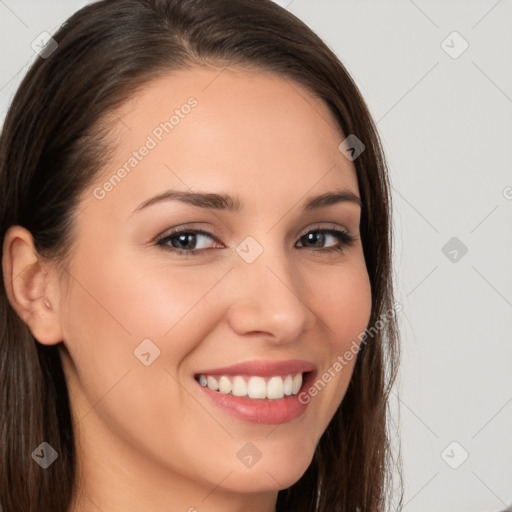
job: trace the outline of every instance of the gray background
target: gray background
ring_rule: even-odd
[[[280,4],[309,24],[339,56],[360,88],[378,125],[388,160],[394,196],[395,263],[398,301],[404,306],[400,318],[403,346],[403,359],[400,378],[393,395],[394,417],[401,431],[405,484],[405,512],[471,511],[500,511],[512,502],[512,239],[512,1],[340,0],[278,0]],[[30,44],[43,30],[52,33],[72,13],[88,2],[80,1],[0,0],[0,109],[1,121],[22,76],[35,56]]]

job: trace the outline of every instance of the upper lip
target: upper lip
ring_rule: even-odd
[[[249,361],[225,367],[202,370],[195,375],[238,375],[247,374],[257,376],[276,376],[303,373],[316,370],[316,365],[310,362],[303,360],[261,361]]]

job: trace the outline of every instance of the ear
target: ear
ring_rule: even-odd
[[[58,306],[60,298],[57,291],[59,287],[55,285],[58,277],[53,267],[45,267],[37,253],[34,247],[32,234],[26,229],[18,225],[9,227],[4,238],[2,262],[3,274],[6,291],[10,303],[20,317],[28,326],[35,339],[44,345],[54,345],[62,340],[62,335]]]

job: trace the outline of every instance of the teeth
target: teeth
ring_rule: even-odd
[[[236,376],[233,380],[232,394],[236,396],[246,396],[247,394],[247,385],[245,381],[242,377],[238,376]]]
[[[253,376],[248,379],[241,376],[228,377],[223,375],[218,378],[212,376],[200,375],[198,380],[202,386],[221,393],[226,394],[232,393],[235,396],[243,397],[247,396],[252,399],[279,399],[285,396],[296,395],[302,386],[303,378],[301,373],[295,375],[275,376],[266,379],[260,376]]]
[[[293,379],[292,395],[293,394],[297,394],[299,390],[302,385],[302,374],[297,374]]]
[[[289,396],[292,394],[293,386],[293,377],[290,375],[289,375],[285,378],[284,383],[283,390],[285,395]]]
[[[284,384],[282,377],[272,377],[268,383],[267,388],[267,398],[272,399],[278,399],[284,397],[284,390],[283,392]]]
[[[232,385],[230,380],[226,377],[225,376],[221,376],[219,380],[219,391],[224,394],[226,394],[230,393],[232,389]]]
[[[219,389],[219,385],[218,381],[214,377],[208,376],[207,379],[207,384],[209,388],[213,390],[217,390]],[[202,384],[203,386],[205,385],[203,384]]]
[[[250,378],[248,385],[247,393],[250,398],[257,399],[263,399],[267,397],[267,389],[266,384],[264,378],[255,376]]]

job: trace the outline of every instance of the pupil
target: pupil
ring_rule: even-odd
[[[315,233],[309,233],[307,236],[308,241],[313,242],[313,244],[318,245],[322,245],[323,244],[325,235],[323,233],[317,232],[313,232]],[[315,237],[317,243],[315,244]]]
[[[190,233],[188,234],[182,234],[177,237],[178,244],[182,244],[182,246],[179,246],[178,245],[174,243],[175,238],[172,245],[175,247],[183,249],[183,248],[188,249],[193,248],[187,246],[187,242],[191,244],[189,245],[195,246],[195,235]],[[184,248],[183,245],[184,245],[186,246]]]

